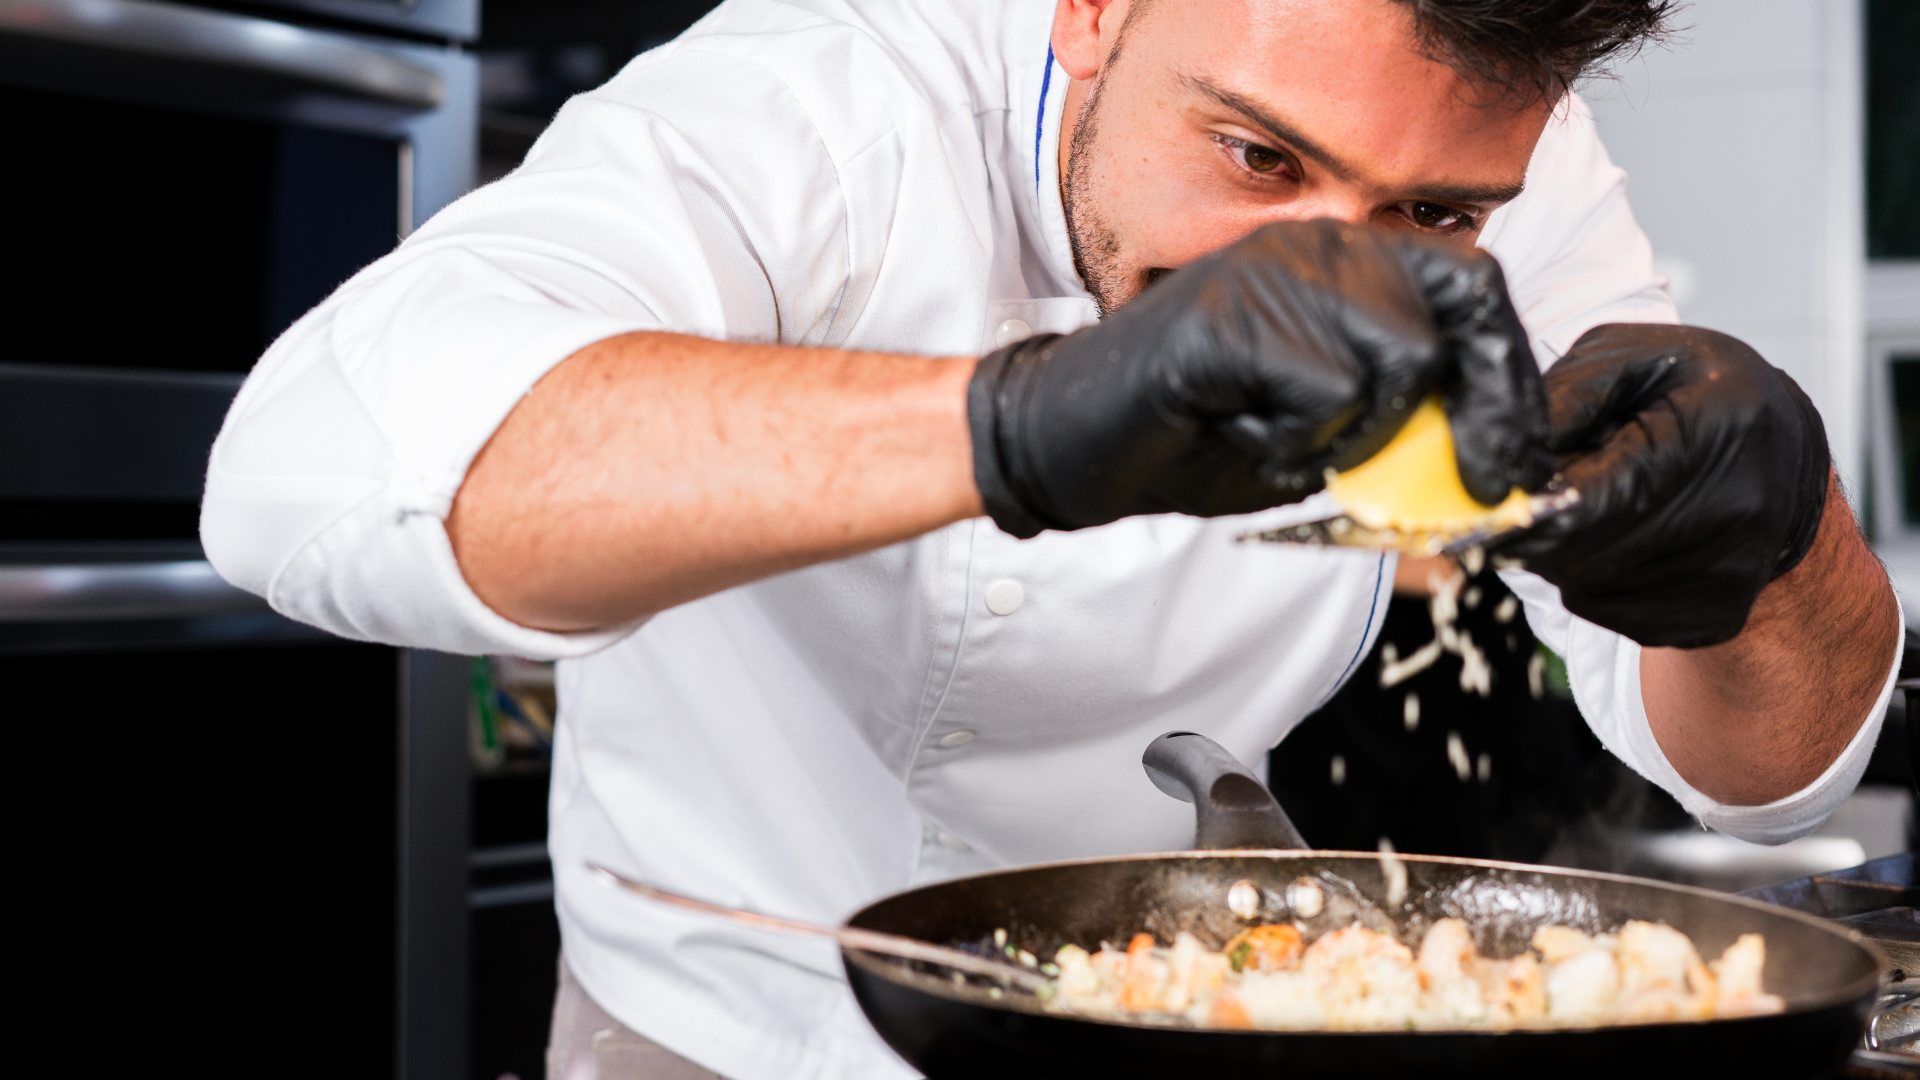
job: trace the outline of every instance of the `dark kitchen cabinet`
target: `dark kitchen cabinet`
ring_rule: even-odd
[[[62,1068],[88,1075],[132,1075],[168,1067],[216,1077],[454,1076],[431,1065],[459,1052],[464,931],[464,722],[458,685],[462,660],[318,638],[116,648],[7,649],[0,660],[12,716],[14,777],[6,789],[29,885],[15,904],[14,969],[30,978],[17,1026]]]
[[[473,662],[469,713],[475,757],[472,785],[468,892],[469,922],[468,1076],[476,1080],[494,1080],[509,1075],[528,1080],[542,1075],[560,946],[547,841],[553,701],[552,667],[498,658]],[[479,708],[482,697],[494,705],[489,713]]]
[[[546,848],[548,768],[532,765],[474,776],[469,905],[469,1076],[474,1080],[495,1080],[508,1074],[527,1080],[544,1075],[544,1054],[557,978],[560,939]]]
[[[298,0],[195,4],[139,0],[42,0],[0,6],[0,123],[10,152],[0,185],[10,212],[0,314],[0,665],[19,747],[7,793],[26,868],[12,955],[28,990],[15,1029],[54,1070],[96,1076],[184,1070],[199,1076],[364,1076],[454,1080],[465,1075],[468,797],[465,658],[343,641],[285,619],[218,577],[197,543],[198,508],[210,445],[245,371],[280,330],[472,183],[478,62],[461,44],[473,34],[474,0]]]

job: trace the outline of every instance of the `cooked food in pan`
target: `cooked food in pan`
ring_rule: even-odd
[[[1146,933],[1136,934],[1124,951],[1107,946],[1094,953],[1069,944],[1054,958],[1059,972],[1050,1008],[1098,1018],[1181,1020],[1208,1027],[1278,1030],[1340,1030],[1561,1028],[1750,1016],[1784,1011],[1784,1000],[1762,990],[1765,943],[1760,934],[1744,934],[1711,963],[1704,963],[1690,938],[1676,929],[1652,922],[1629,921],[1615,934],[1592,936],[1567,926],[1545,926],[1533,934],[1530,949],[1510,959],[1481,957],[1465,921],[1448,917],[1431,925],[1416,952],[1390,935],[1354,923],[1309,942],[1295,924],[1265,925],[1241,932],[1218,951],[1207,950],[1192,934],[1182,933],[1166,948]]]

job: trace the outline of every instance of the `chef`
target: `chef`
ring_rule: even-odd
[[[1338,687],[1369,648],[1396,572],[1391,554],[1234,543],[1238,534],[1325,514],[1321,476],[1370,456],[1431,392],[1446,400],[1465,486],[1484,503],[1519,488],[1577,487],[1580,507],[1506,551],[1531,627],[1566,660],[1580,708],[1604,744],[1717,830],[1768,843],[1806,833],[1849,793],[1865,766],[1898,659],[1899,606],[1834,484],[1820,419],[1792,381],[1736,340],[1681,326],[1574,82],[1586,68],[1656,33],[1667,4],[1650,0],[733,0],[566,107],[515,173],[455,203],[297,323],[264,356],[241,392],[212,454],[202,530],[215,567],[285,613],[352,639],[559,660],[550,843],[565,952],[549,1071],[614,1077],[887,1078],[909,1072],[865,1026],[830,948],[653,907],[595,884],[586,861],[723,903],[830,923],[885,892],[1009,864],[1185,847],[1191,810],[1155,792],[1138,764],[1150,739],[1173,728],[1205,732],[1251,765]]]

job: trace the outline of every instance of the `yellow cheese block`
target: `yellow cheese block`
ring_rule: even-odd
[[[1460,479],[1450,424],[1438,396],[1428,396],[1390,442],[1374,456],[1346,472],[1328,471],[1326,488],[1354,521],[1368,529],[1431,534],[1464,534],[1479,529],[1531,524],[1530,498],[1517,487],[1496,507],[1481,505],[1468,493]]]

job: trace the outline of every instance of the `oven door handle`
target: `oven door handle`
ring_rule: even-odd
[[[38,38],[109,51],[233,69],[315,86],[355,97],[422,110],[438,107],[447,97],[446,83],[439,73],[347,36],[259,18],[147,0],[0,0],[0,34]]]
[[[271,610],[263,599],[225,582],[204,559],[159,562],[62,565],[0,566],[0,623],[175,619],[225,615],[263,614]]]

